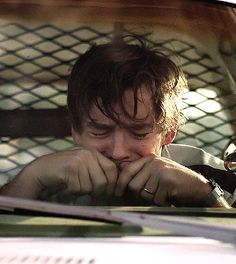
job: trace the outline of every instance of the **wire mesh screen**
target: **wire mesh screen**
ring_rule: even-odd
[[[65,106],[66,102],[67,77],[76,58],[94,43],[104,43],[110,40],[115,33],[113,26],[68,26],[64,28],[49,24],[34,24],[30,25],[1,21],[0,26],[0,110],[35,109],[50,109]],[[153,33],[151,39],[147,33],[146,39],[150,44],[164,49],[172,55],[174,50],[176,62],[181,65],[188,78],[189,86],[184,95],[180,106],[188,121],[186,125],[180,129],[175,142],[193,145],[202,148],[216,156],[221,156],[223,149],[227,143],[229,137],[235,133],[236,121],[236,102],[235,97],[227,86],[227,76],[220,66],[207,54],[201,54],[194,45],[182,40],[171,37],[160,38],[158,34]],[[51,152],[65,150],[73,147],[72,139],[68,137],[59,139],[54,137],[16,138],[2,137],[0,147],[0,184],[4,183],[13,177],[25,165],[37,157]]]

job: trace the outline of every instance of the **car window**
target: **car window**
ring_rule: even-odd
[[[189,86],[184,93],[180,106],[188,121],[178,133],[174,143],[188,144],[202,148],[217,157],[222,157],[223,152],[229,141],[230,137],[235,134],[236,126],[235,45],[236,39],[235,32],[235,7],[229,4],[191,1],[174,1],[173,5],[165,4],[163,0],[158,4],[154,4],[150,1],[140,1],[135,4],[128,0],[125,5],[120,1],[111,4],[101,3],[101,6],[92,3],[80,6],[74,2],[72,6],[65,4],[49,6],[28,4],[24,5],[23,1],[19,1],[19,6],[12,3],[1,4],[5,14],[1,10],[0,23],[0,136],[0,185],[4,184],[10,180],[27,164],[39,156],[56,151],[61,151],[73,148],[66,108],[67,79],[73,64],[78,56],[90,47],[94,43],[105,43],[122,34],[133,32],[141,33],[150,45],[162,50],[181,66],[188,79]],[[63,19],[58,15],[64,13]]]

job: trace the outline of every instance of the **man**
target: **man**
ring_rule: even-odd
[[[14,180],[2,188],[1,194],[20,197],[38,199],[53,193],[62,193],[62,202],[68,194],[78,198],[78,204],[107,205],[121,204],[126,205],[189,206],[209,206],[230,208],[236,197],[226,192],[227,203],[219,186],[208,180],[214,176],[220,181],[225,189],[223,178],[228,182],[233,177],[223,169],[222,161],[211,156],[198,149],[185,146],[177,146],[171,144],[182,121],[182,116],[176,105],[186,82],[181,70],[170,60],[162,54],[148,48],[141,42],[136,45],[123,43],[94,46],[79,58],[75,64],[70,77],[68,87],[68,106],[72,125],[71,129],[73,139],[77,147],[73,150],[46,155],[37,159],[24,168]]]

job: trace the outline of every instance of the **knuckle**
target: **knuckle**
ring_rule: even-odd
[[[97,185],[94,185],[94,192],[99,193],[105,190],[105,189],[107,185],[107,181],[104,177],[104,179],[100,179],[100,181],[95,184]]]
[[[78,153],[78,159],[83,162],[89,160],[92,156],[92,154],[89,150],[83,149]]]
[[[71,160],[69,161],[65,164],[64,171],[65,171],[65,175],[67,175],[67,177],[74,176],[72,175],[77,175],[78,169],[77,163],[75,161]]]
[[[129,189],[134,192],[139,192],[140,190],[140,186],[139,186],[135,183],[131,181],[128,185]]]
[[[155,154],[151,154],[146,157],[147,161],[152,161],[157,160],[157,156]]]
[[[103,179],[99,182],[97,186],[98,186],[99,189],[105,189],[105,188],[107,184],[107,180],[105,178]]]
[[[82,162],[87,160],[91,158],[93,156],[94,156],[92,151],[84,148],[80,148],[75,150],[75,155],[73,155],[72,159],[74,158],[78,160],[78,161],[82,161]]]
[[[164,161],[160,159],[155,158],[154,160],[153,158],[150,164],[152,168],[153,167],[156,171],[160,172],[166,169],[166,165]]]
[[[163,186],[166,190],[167,188],[169,189],[175,186],[176,184],[175,182],[179,180],[177,179],[170,174],[166,173],[167,174],[162,174],[163,176],[159,178],[159,182],[160,182],[159,184]]]

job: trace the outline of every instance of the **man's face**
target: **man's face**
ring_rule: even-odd
[[[73,132],[73,137],[76,144],[88,148],[94,148],[108,158],[114,161],[120,169],[124,168],[129,163],[151,154],[160,155],[162,146],[169,143],[170,140],[168,136],[163,134],[155,128],[152,107],[152,103],[150,95],[146,89],[140,89],[138,93],[138,100],[136,120],[131,120],[124,116],[119,106],[115,106],[116,113],[118,113],[121,123],[117,124],[111,119],[107,117],[94,105],[91,107],[90,114],[91,120],[89,117],[85,118],[82,128],[82,133]],[[132,115],[133,113],[134,105],[133,92],[129,90],[125,92],[124,100],[127,111]]]

